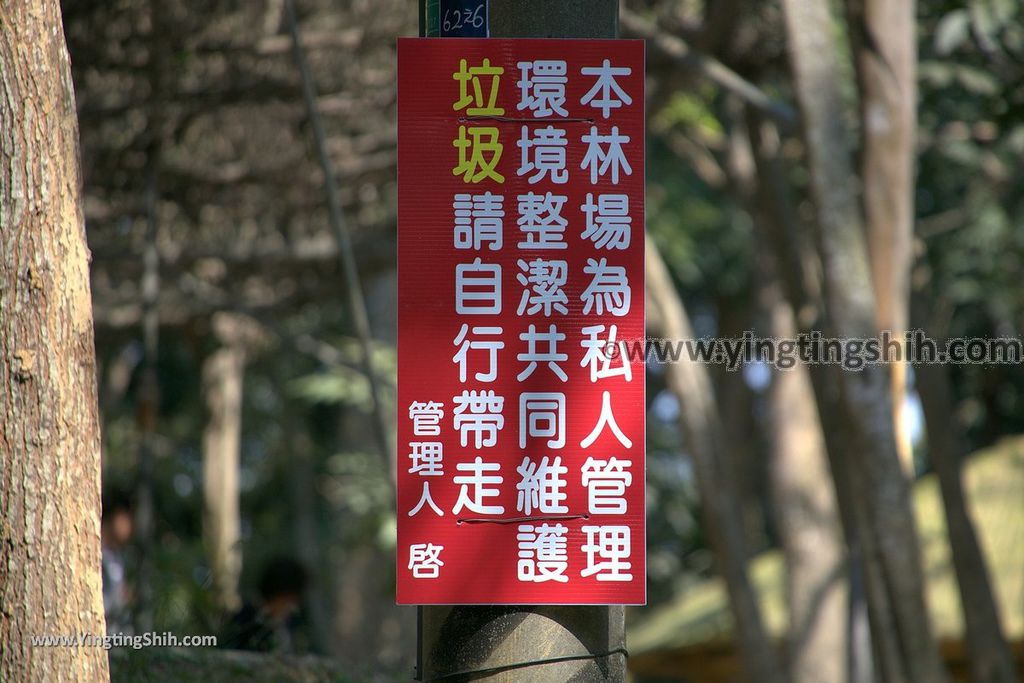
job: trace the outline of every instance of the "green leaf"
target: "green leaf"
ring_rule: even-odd
[[[997,78],[991,73],[987,71],[965,65],[960,65],[955,69],[956,79],[967,91],[980,95],[993,95],[998,93],[1001,87]]]
[[[948,55],[956,49],[967,39],[969,34],[970,18],[968,12],[962,8],[948,13],[941,19],[935,31],[934,44],[936,52],[940,55]]]

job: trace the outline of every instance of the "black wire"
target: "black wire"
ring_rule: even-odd
[[[567,521],[577,519],[589,519],[589,514],[577,514],[573,515],[568,514],[562,515],[527,516],[522,517],[498,519],[486,518],[460,518],[456,520],[457,525],[464,523],[471,524],[491,523],[496,524],[510,524],[534,521]]]
[[[628,650],[623,647],[614,649],[601,653],[592,653],[576,655],[567,655],[536,660],[531,660],[510,664],[446,673],[423,679],[425,683],[446,680],[458,677],[496,673],[545,664],[606,658],[619,653],[628,659]]]
[[[484,115],[480,116],[460,116],[458,120],[461,124],[476,121],[492,121],[504,123],[512,123],[535,124],[558,122],[565,123],[595,123],[595,119],[591,118],[575,117],[515,117],[501,116]]]

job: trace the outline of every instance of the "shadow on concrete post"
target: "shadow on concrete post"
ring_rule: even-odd
[[[421,607],[419,625],[421,662],[418,678],[425,681],[528,681],[540,683],[562,683],[568,681],[624,681],[625,675],[624,607],[620,606],[531,606]]]

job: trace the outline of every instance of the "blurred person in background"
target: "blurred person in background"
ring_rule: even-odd
[[[282,556],[271,559],[263,568],[258,585],[259,599],[258,603],[246,602],[228,623],[219,642],[223,648],[266,652],[289,653],[294,651],[293,636],[295,622],[308,582],[308,575],[304,566],[293,558]]]
[[[104,494],[102,501],[101,533],[102,557],[103,598],[107,633],[129,633],[131,629],[131,604],[132,592],[127,579],[126,562],[127,549],[133,534],[133,508],[130,495],[123,490],[111,490]]]

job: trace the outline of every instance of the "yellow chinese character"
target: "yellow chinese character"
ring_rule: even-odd
[[[459,82],[460,99],[453,105],[453,110],[458,111],[472,104],[465,113],[471,116],[499,116],[504,114],[504,108],[495,106],[498,94],[500,76],[504,71],[502,67],[491,67],[489,59],[484,58],[481,66],[468,67],[465,59],[460,60],[459,70],[453,74],[453,79]],[[492,76],[486,105],[481,79],[485,76]],[[472,82],[472,94],[468,89]]]
[[[501,157],[503,146],[499,139],[499,133],[497,127],[473,127],[468,129],[469,135],[467,139],[467,126],[459,126],[459,137],[452,144],[459,150],[459,163],[453,170],[453,175],[463,175],[464,182],[471,183],[478,183],[489,177],[500,183],[504,183],[504,177],[496,169],[497,164]]]

